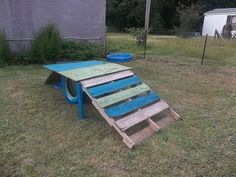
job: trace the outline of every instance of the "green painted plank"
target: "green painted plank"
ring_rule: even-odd
[[[98,65],[85,68],[75,69],[68,71],[66,71],[60,72],[60,74],[75,81],[80,81],[86,79],[88,79],[94,77],[100,76],[117,72],[126,70],[130,70],[132,68],[124,66],[118,64],[110,63],[106,63],[104,64],[100,64]]]
[[[135,87],[130,88],[107,96],[97,99],[98,104],[103,108],[108,106],[119,102],[127,99],[133,97],[150,90],[150,89],[147,85],[143,83],[144,84],[139,85]]]

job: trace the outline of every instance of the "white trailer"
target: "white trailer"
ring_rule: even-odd
[[[235,28],[236,26],[236,8],[225,8],[223,9],[216,9],[209,11],[208,12],[203,15],[205,15],[204,22],[203,26],[202,35],[206,35],[207,34],[210,36],[214,36],[215,32],[215,30],[218,30],[219,33],[223,33],[222,32],[224,25],[226,25],[227,22],[232,24],[234,29],[232,30],[236,30]]]

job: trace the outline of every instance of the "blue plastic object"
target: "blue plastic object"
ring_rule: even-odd
[[[133,55],[129,53],[117,53],[113,54],[107,55],[107,57],[106,57],[108,61],[113,62],[128,62],[132,60],[133,59]]]

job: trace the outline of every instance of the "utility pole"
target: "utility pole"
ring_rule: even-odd
[[[144,34],[145,32],[144,36],[145,34],[144,39],[144,58],[146,58],[146,53],[147,41],[147,37],[149,29],[149,24],[150,14],[151,0],[146,0],[146,10],[145,17],[145,21]]]

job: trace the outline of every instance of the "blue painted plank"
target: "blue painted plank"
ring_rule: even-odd
[[[80,120],[81,120],[85,119],[84,104],[83,92],[82,88],[82,84],[80,83],[76,83],[76,87],[77,99],[78,104],[77,105],[78,112]]]
[[[130,112],[145,106],[156,101],[160,101],[160,96],[157,94],[153,92],[152,92],[147,95],[139,97],[128,102],[117,105],[113,107],[109,108],[105,110],[106,114],[110,117],[117,117],[122,116]]]
[[[44,65],[44,67],[55,72],[59,73],[65,71],[81,68],[88,67],[101,64],[102,64],[106,63],[102,61],[92,60],[93,61],[78,62],[74,62],[64,63],[56,64]]]
[[[118,81],[117,81],[110,83],[105,84],[88,89],[89,93],[94,97],[96,97],[109,93],[125,88],[129,86],[137,84],[142,82],[142,81],[139,77],[135,76],[133,77],[126,78]]]

